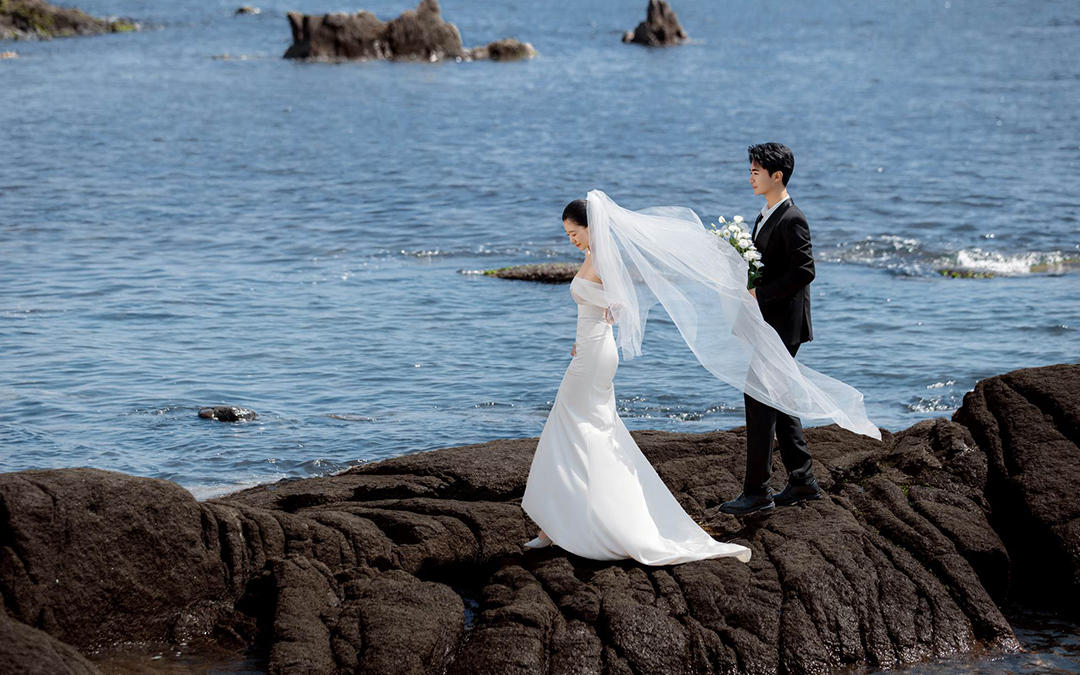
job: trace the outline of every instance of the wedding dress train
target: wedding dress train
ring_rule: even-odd
[[[685,512],[637,446],[616,411],[613,382],[619,359],[611,325],[604,319],[607,305],[602,284],[575,276],[569,290],[578,307],[576,353],[566,371],[535,452],[522,503],[524,510],[555,544],[578,556],[601,560],[632,558],[647,565],[664,565],[717,557],[734,557],[746,563],[750,558],[750,548],[714,540]]]

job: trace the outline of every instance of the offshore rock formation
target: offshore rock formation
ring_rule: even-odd
[[[726,558],[665,567],[580,559],[556,547],[524,553],[519,545],[535,533],[519,504],[536,439],[505,440],[393,458],[330,477],[283,481],[201,503],[173,483],[90,469],[0,473],[0,672],[47,663],[53,672],[94,672],[82,655],[121,642],[133,652],[173,645],[251,650],[270,672],[489,673],[558,673],[823,672],[851,666],[881,668],[979,648],[1016,649],[1017,641],[997,604],[1028,599],[1077,608],[1080,497],[1067,487],[1080,479],[1080,364],[1019,371],[981,382],[952,421],[935,418],[875,441],[831,427],[807,430],[825,500],[741,519],[718,513],[714,507],[740,490],[745,441],[742,429],[704,434],[634,433],[637,441],[684,507],[717,537],[752,547],[749,565]],[[784,478],[777,458],[776,489]]]
[[[626,43],[634,43],[649,46],[673,46],[685,43],[689,38],[679,23],[675,13],[667,2],[663,0],[649,0],[646,20],[638,24],[635,30],[626,32],[621,40]]]
[[[109,20],[96,18],[77,9],[56,7],[42,0],[0,0],[0,39],[44,39],[82,35],[91,35],[115,32],[130,32],[138,29],[138,24],[129,19],[117,19]]]
[[[537,54],[530,44],[507,39],[469,50],[463,47],[458,29],[453,24],[443,21],[437,0],[421,0],[417,9],[404,12],[401,16],[389,22],[382,22],[369,12],[362,11],[355,14],[329,14],[322,16],[302,15],[292,11],[288,16],[294,44],[285,52],[285,58],[322,60],[376,60],[385,59],[439,61],[448,59],[469,60],[490,58],[494,60],[511,60],[531,58]]]
[[[538,54],[531,43],[523,43],[515,39],[507,38],[490,43],[486,46],[473,48],[469,52],[469,57],[473,60],[514,61],[532,59]]]
[[[580,268],[580,263],[541,263],[507,267],[485,271],[484,275],[506,279],[530,281],[545,283],[565,283],[571,281]]]

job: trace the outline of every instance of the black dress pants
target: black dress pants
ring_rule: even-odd
[[[779,411],[744,394],[746,414],[747,456],[743,493],[747,495],[758,496],[766,493],[771,474],[773,444],[774,436],[787,472],[789,482],[796,485],[807,484],[813,477],[811,456],[804,437],[800,420]],[[799,345],[788,346],[788,350],[793,357],[798,352]]]

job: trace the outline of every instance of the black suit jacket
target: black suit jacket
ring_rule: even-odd
[[[802,212],[789,198],[770,216],[769,220],[759,227],[761,216],[755,221],[756,234],[754,242],[762,257],[762,272],[755,287],[756,296],[764,319],[776,330],[786,345],[795,346],[813,339],[811,320],[809,285],[815,277],[815,270],[808,224]]]

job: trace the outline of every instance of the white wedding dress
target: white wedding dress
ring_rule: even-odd
[[[619,359],[611,325],[605,319],[606,300],[603,285],[575,276],[569,290],[578,307],[576,352],[563,378],[534,455],[522,503],[524,510],[555,544],[576,555],[597,560],[632,558],[647,565],[664,565],[718,557],[734,557],[743,562],[750,560],[751,550],[743,546],[715,541],[685,512],[637,446],[616,411],[613,381]]]

